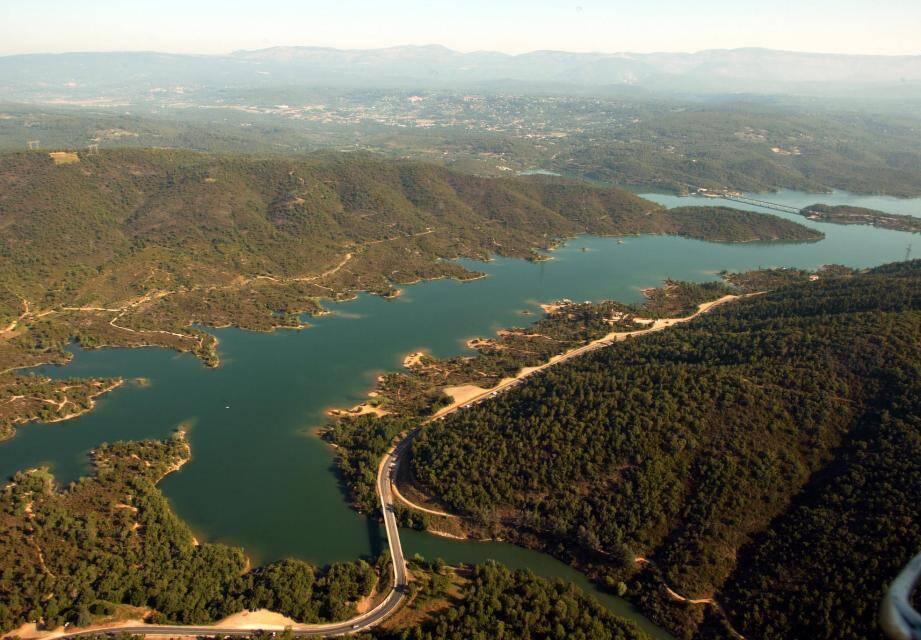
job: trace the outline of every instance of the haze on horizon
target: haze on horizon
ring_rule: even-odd
[[[650,3],[616,0],[507,0],[501,3],[473,0],[462,5],[435,0],[400,0],[376,4],[360,0],[340,0],[333,3],[310,0],[195,0],[167,0],[124,3],[113,0],[7,0],[0,5],[0,55],[59,52],[151,50],[168,52],[218,54],[277,46],[322,46],[363,49],[403,45],[439,44],[461,51],[489,50],[516,53],[538,50],[617,52],[690,52],[702,50],[753,47],[827,53],[921,55],[921,3],[916,0],[812,0],[808,3],[789,0],[768,3],[752,0],[703,0],[697,3],[673,0]]]

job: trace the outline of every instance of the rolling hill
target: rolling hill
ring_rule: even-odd
[[[729,209],[699,208],[668,210],[625,191],[557,179],[537,178],[486,179],[414,162],[392,162],[359,155],[326,153],[296,157],[221,156],[158,150],[120,150],[93,155],[25,153],[0,155],[0,372],[44,362],[66,362],[65,345],[75,340],[85,347],[157,345],[193,353],[216,366],[215,338],[192,325],[233,326],[256,330],[303,326],[300,314],[321,312],[320,299],[351,297],[359,290],[398,296],[398,285],[437,277],[476,278],[451,258],[487,259],[494,254],[532,259],[563,237],[584,233],[620,235],[646,233],[671,234],[721,242],[776,241],[816,241],[821,233],[777,217]],[[64,418],[66,404],[90,409],[92,396],[111,384],[98,380],[64,398],[59,387],[35,391],[35,381],[0,374],[0,394],[17,400],[1,405],[0,426],[7,436],[12,423],[30,419]]]

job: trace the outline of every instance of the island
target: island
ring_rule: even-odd
[[[873,209],[844,205],[832,205],[814,204],[801,209],[800,214],[812,220],[836,224],[849,225],[855,224],[862,225],[871,225],[877,227],[913,233],[921,233],[921,211],[917,212],[919,216],[891,214]]]

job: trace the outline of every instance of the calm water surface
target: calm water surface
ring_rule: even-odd
[[[62,484],[88,472],[86,452],[103,442],[166,436],[180,424],[187,424],[194,460],[160,485],[181,517],[187,520],[200,539],[242,545],[257,563],[293,555],[321,564],[375,554],[386,546],[380,527],[350,510],[333,473],[334,454],[312,431],[324,422],[323,410],[331,406],[350,406],[361,401],[380,372],[398,368],[405,353],[424,348],[441,357],[465,352],[465,339],[535,319],[538,302],[562,298],[640,300],[640,288],[659,285],[664,278],[700,281],[717,279],[718,271],[780,266],[815,268],[828,262],[863,268],[902,259],[912,235],[866,227],[835,226],[777,214],[822,230],[827,238],[819,243],[723,245],[678,238],[644,236],[622,240],[580,236],[553,252],[553,261],[535,264],[505,259],[468,266],[489,273],[488,278],[466,283],[443,280],[412,285],[395,301],[363,294],[355,301],[327,305],[334,313],[311,320],[311,329],[260,334],[233,329],[214,330],[220,341],[221,367],[210,371],[192,357],[158,349],[75,350],[75,360],[65,367],[44,367],[40,372],[54,376],[117,376],[149,379],[149,387],[128,384],[99,400],[96,411],[70,422],[22,427],[15,438],[0,445],[0,476],[43,464],[50,465]],[[598,592],[579,573],[545,555],[504,544],[456,541],[405,531],[404,551],[456,562],[480,562],[491,558],[547,576],[569,579],[597,595],[608,606],[635,619],[658,637],[667,637],[632,612],[624,601]],[[766,199],[801,206],[816,202],[849,203],[899,213],[921,213],[921,200],[858,197],[840,193],[822,195],[781,192]],[[701,201],[649,193],[649,198],[670,206],[697,204]]]

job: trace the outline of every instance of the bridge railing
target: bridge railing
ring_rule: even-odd
[[[880,614],[880,624],[885,634],[893,640],[921,640],[921,614],[911,606],[911,594],[921,579],[921,552],[909,562],[892,582],[882,602]]]

